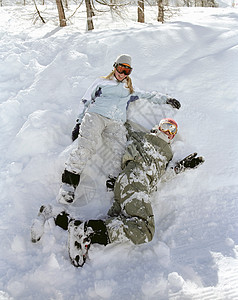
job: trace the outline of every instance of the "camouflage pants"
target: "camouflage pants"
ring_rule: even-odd
[[[106,222],[109,236],[111,242],[121,241],[130,239],[129,240],[136,244],[145,243],[151,241],[153,237],[155,229],[154,218],[149,196],[151,192],[149,176],[146,173],[140,164],[131,161],[119,176],[116,181],[114,191],[115,201],[108,213],[110,217]]]

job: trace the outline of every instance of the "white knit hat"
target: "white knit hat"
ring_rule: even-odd
[[[131,66],[131,56],[127,54],[123,54],[119,56],[118,56],[115,62],[117,64],[129,64],[127,65]]]

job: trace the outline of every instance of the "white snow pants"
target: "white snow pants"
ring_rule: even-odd
[[[113,167],[115,171],[115,173],[110,172],[111,175],[116,175],[120,172],[122,155],[123,155],[125,150],[126,144],[126,129],[123,123],[110,119],[95,113],[86,113],[84,117],[83,121],[80,127],[80,131],[78,139],[78,148],[74,149],[66,163],[66,170],[73,173],[77,174],[81,174],[88,160],[96,153],[98,144],[100,139],[102,138],[113,155],[107,157],[107,152],[102,154],[104,160],[112,160]]]

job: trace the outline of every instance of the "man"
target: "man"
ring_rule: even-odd
[[[129,144],[122,159],[122,171],[119,175],[116,180],[110,179],[106,185],[114,188],[114,202],[108,213],[106,218],[99,220],[91,220],[84,222],[78,220],[74,220],[64,211],[58,214],[55,218],[55,224],[69,231],[68,242],[68,246],[69,256],[73,265],[77,267],[83,266],[91,243],[96,243],[106,245],[110,243],[117,242],[130,241],[135,244],[141,244],[151,241],[154,235],[155,229],[154,217],[150,197],[158,182],[164,174],[173,156],[171,144],[178,130],[177,123],[171,119],[162,119],[159,125],[154,126],[150,132],[133,127],[127,123],[127,127],[129,138]],[[204,162],[204,157],[198,157],[195,152],[179,162],[177,162],[173,168],[169,168],[174,174],[178,174],[188,168],[194,168]],[[44,221],[49,217],[49,207],[42,207],[40,215]],[[35,235],[33,229],[32,239],[33,243],[40,239],[40,236]]]

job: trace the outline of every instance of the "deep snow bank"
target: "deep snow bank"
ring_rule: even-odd
[[[238,233],[237,204],[238,198],[237,179],[238,161],[236,155],[238,143],[235,137],[237,125],[237,58],[238,46],[237,24],[238,15],[236,10],[206,9],[185,10],[170,23],[161,25],[156,23],[138,24],[128,21],[112,23],[110,16],[105,14],[105,19],[95,19],[98,29],[86,34],[82,29],[86,22],[83,18],[64,29],[56,28],[53,20],[44,25],[30,26],[29,15],[34,13],[31,6],[24,9],[1,9],[0,34],[1,38],[0,91],[1,142],[0,173],[1,206],[0,229],[1,240],[0,277],[1,298],[7,299],[86,299],[237,299],[238,293],[235,283],[237,279],[237,253]],[[134,68],[132,76],[134,84],[144,90],[157,90],[178,98],[182,104],[181,110],[176,114],[141,101],[130,106],[129,116],[149,128],[164,115],[173,115],[179,123],[180,133],[174,146],[176,160],[194,151],[205,156],[206,162],[201,168],[180,175],[171,181],[161,184],[153,199],[157,228],[154,240],[147,245],[135,246],[129,245],[110,245],[106,247],[92,246],[90,259],[83,269],[79,270],[70,265],[67,253],[67,233],[55,228],[50,221],[46,227],[46,233],[39,244],[31,245],[28,231],[41,203],[54,203],[66,157],[75,144],[71,145],[70,133],[78,113],[79,101],[85,90],[95,77],[108,74],[117,55],[125,52],[132,55]],[[84,181],[78,194],[79,201],[70,209],[74,215],[84,219],[104,216],[110,204],[112,195],[104,190],[105,175],[99,167],[95,168],[93,163],[99,161],[103,165],[104,150],[101,146],[99,154],[85,172]],[[105,30],[106,26],[113,29]]]

